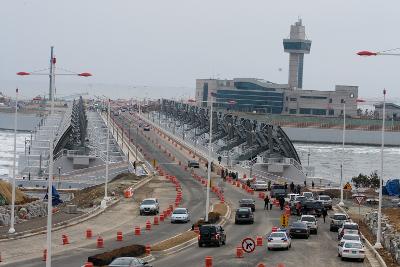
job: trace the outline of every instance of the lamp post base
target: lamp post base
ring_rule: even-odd
[[[344,202],[342,200],[341,203],[340,201],[338,205],[342,207],[344,206]]]
[[[383,248],[382,244],[380,242],[376,242],[373,247],[376,249],[380,249]]]
[[[14,234],[16,232],[14,228],[12,227],[11,227],[8,232],[10,234]]]

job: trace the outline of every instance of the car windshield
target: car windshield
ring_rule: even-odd
[[[309,192],[306,192],[302,194],[306,197],[312,197],[313,195],[313,194]]]
[[[361,243],[350,242],[346,242],[348,243],[345,243],[344,247],[347,248],[354,248],[361,249],[362,247]]]
[[[155,204],[155,201],[153,200],[143,200],[142,204],[145,205],[151,205]]]
[[[254,202],[254,200],[250,199],[244,199],[240,200],[240,203],[245,204],[253,204]]]
[[[301,221],[311,222],[315,222],[316,221],[315,218],[310,216],[310,218],[308,215],[307,217],[303,217],[302,216]]]
[[[346,240],[360,240],[360,237],[357,235],[343,235],[343,239]]]
[[[344,227],[344,229],[358,230],[358,225],[354,224],[345,224]]]
[[[273,237],[282,238],[286,237],[286,234],[283,232],[273,232],[275,233],[271,233],[270,236],[270,237],[275,238]]]
[[[132,258],[119,258],[115,259],[112,263],[112,265],[116,265],[129,266],[132,261]]]
[[[247,213],[245,214],[249,213],[249,209],[245,208],[246,209],[239,209],[238,208],[237,213],[241,213],[242,214]]]
[[[322,200],[330,200],[332,199],[328,196],[320,196],[319,199]]]
[[[347,219],[346,215],[334,215],[333,218],[335,220],[346,220]]]
[[[186,214],[186,209],[177,209],[172,213],[175,214]]]
[[[292,224],[292,228],[307,228],[307,225],[305,223],[299,222],[295,222]]]

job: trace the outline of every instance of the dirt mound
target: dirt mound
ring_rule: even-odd
[[[9,183],[5,181],[0,181],[0,203],[2,198],[3,200],[4,198],[5,204],[10,204],[12,201],[12,185]],[[18,205],[24,204],[30,202],[31,200],[30,198],[17,188],[15,190],[15,204]]]
[[[104,184],[98,185],[86,188],[79,191],[74,194],[74,198],[71,202],[76,205],[80,208],[89,208],[94,206],[99,205],[104,196]],[[132,182],[142,179],[131,173],[123,173],[120,174],[108,184],[108,196],[119,195],[123,195],[123,191],[132,184]]]

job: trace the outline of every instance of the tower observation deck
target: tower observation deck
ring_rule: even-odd
[[[293,25],[291,25],[290,34],[290,39],[283,39],[284,52],[289,53],[289,78],[288,83],[291,88],[302,88],[303,80],[303,74],[304,54],[309,54],[311,47],[311,40],[306,40],[305,31],[305,26],[302,25],[302,20],[300,19]]]

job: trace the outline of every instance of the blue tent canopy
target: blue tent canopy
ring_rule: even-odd
[[[382,193],[386,195],[393,196],[399,196],[400,194],[400,180],[398,179],[392,179],[387,181],[385,186],[383,187],[383,191]]]

